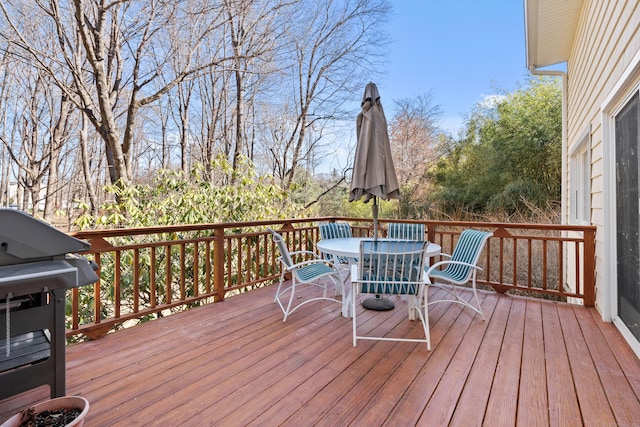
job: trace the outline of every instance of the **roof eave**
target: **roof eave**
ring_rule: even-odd
[[[527,68],[531,70],[569,61],[573,41],[582,4],[582,0],[565,0],[561,1],[551,0],[524,0],[525,38]]]

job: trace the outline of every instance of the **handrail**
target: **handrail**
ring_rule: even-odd
[[[135,322],[169,314],[173,311],[221,301],[232,295],[270,284],[279,278],[279,266],[276,262],[277,249],[269,236],[267,228],[279,229],[292,250],[314,250],[319,237],[317,224],[321,222],[346,221],[352,224],[354,236],[372,236],[372,219],[339,217],[322,217],[234,223],[200,224],[74,232],[71,236],[90,241],[91,249],[84,254],[98,264],[99,281],[94,284],[92,293],[84,289],[72,289],[69,315],[67,319],[67,336],[84,335],[94,340],[114,330]],[[588,307],[595,304],[595,226],[489,223],[484,222],[388,220],[380,219],[381,232],[385,232],[384,223],[393,222],[425,223],[427,239],[440,245],[445,253],[450,253],[460,232],[466,228],[483,229],[495,233],[488,243],[480,265],[484,269],[477,282],[500,292],[515,291],[572,301],[580,301]]]

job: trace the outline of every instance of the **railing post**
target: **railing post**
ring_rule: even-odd
[[[435,242],[436,234],[436,225],[432,223],[428,223],[426,224],[427,228],[427,238],[429,242]]]
[[[225,261],[224,250],[224,227],[214,227],[214,252],[213,259],[214,263],[213,268],[213,276],[214,288],[217,294],[214,298],[214,302],[223,301],[225,292],[224,291],[224,265]]]
[[[588,229],[584,231],[584,263],[583,261],[584,269],[583,273],[584,281],[584,305],[587,307],[593,307],[595,304],[595,230]]]

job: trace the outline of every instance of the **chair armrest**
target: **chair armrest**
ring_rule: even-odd
[[[309,255],[313,257],[313,260],[322,260],[323,258],[318,254],[312,251],[302,250],[301,251],[297,251],[289,252],[289,254],[291,258],[294,262],[302,256],[305,255]],[[296,263],[292,268],[295,268],[300,263]]]
[[[317,260],[319,257],[319,255],[313,251],[301,250],[302,251],[297,251],[289,252],[289,253],[292,257],[298,255],[313,255]]]
[[[291,266],[288,270],[294,270],[294,269],[303,267],[307,265],[316,264],[325,264],[325,265],[329,264],[329,266],[337,271],[337,269],[334,263],[328,260],[320,259],[311,259],[313,260],[308,260],[297,263]]]
[[[426,272],[427,276],[435,269],[440,266],[445,265],[461,265],[471,267],[477,270],[481,271],[484,270],[480,267],[476,265],[458,261],[443,260],[445,261],[440,261],[432,265],[428,268]]]

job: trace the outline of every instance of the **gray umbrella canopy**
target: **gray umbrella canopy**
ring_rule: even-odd
[[[355,201],[363,198],[366,203],[373,197],[374,236],[377,237],[378,225],[377,198],[386,199],[400,199],[399,185],[392,159],[388,133],[387,123],[377,87],[374,83],[367,83],[362,102],[362,110],[357,119],[357,144],[353,169],[349,201]]]

